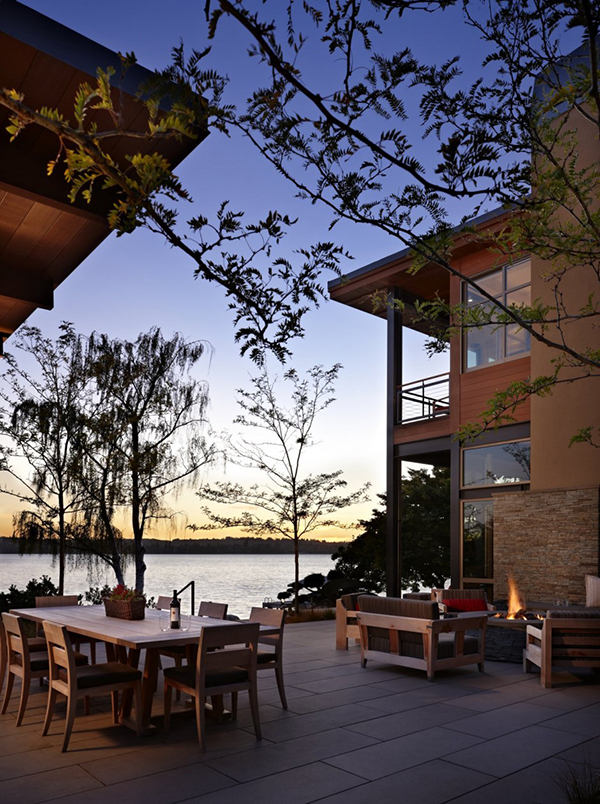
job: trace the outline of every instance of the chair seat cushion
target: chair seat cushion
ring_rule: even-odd
[[[230,685],[241,683],[248,681],[248,674],[247,670],[240,668],[233,668],[228,670],[210,672],[206,674],[205,681],[206,688]],[[186,666],[181,667],[171,667],[164,670],[165,679],[169,679],[193,689],[196,683],[196,671],[194,667]]]
[[[268,663],[276,661],[276,653],[273,651],[260,651],[260,649],[257,653],[257,662],[259,665]]]
[[[142,676],[141,671],[119,662],[109,662],[93,665],[77,667],[77,689],[85,689],[98,686],[109,685],[141,680]],[[59,673],[59,677],[66,681],[67,677],[66,671],[61,669]]]

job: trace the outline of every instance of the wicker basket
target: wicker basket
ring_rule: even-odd
[[[127,620],[141,620],[145,618],[145,599],[129,600],[114,600],[104,599],[104,603],[106,616],[116,618]]]

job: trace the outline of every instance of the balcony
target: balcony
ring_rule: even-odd
[[[444,373],[398,386],[396,394],[396,422],[403,425],[415,422],[426,421],[448,416],[450,412],[449,387],[449,372]]]

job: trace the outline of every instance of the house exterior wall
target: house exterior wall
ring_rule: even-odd
[[[585,587],[583,581],[585,573],[598,575],[600,526],[600,486],[583,488],[564,488],[541,491],[526,491],[492,495],[494,503],[494,598],[507,599],[507,577],[513,576],[525,601],[541,601],[556,604],[585,604]]]

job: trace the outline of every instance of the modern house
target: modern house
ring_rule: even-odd
[[[523,595],[530,600],[585,602],[584,574],[599,572],[600,450],[586,444],[569,445],[571,436],[582,426],[600,425],[599,377],[557,387],[551,396],[533,398],[516,408],[514,423],[484,432],[475,442],[461,445],[454,435],[461,424],[476,421],[495,390],[503,390],[512,381],[546,373],[554,352],[514,325],[473,329],[451,338],[448,374],[407,380],[402,366],[402,339],[404,327],[427,331],[428,324],[414,317],[414,300],[431,300],[437,294],[450,303],[478,304],[482,299],[469,283],[432,264],[410,273],[411,257],[407,249],[361,268],[328,285],[332,300],[387,318],[387,412],[388,576],[388,595],[400,593],[402,538],[400,523],[401,472],[403,460],[451,467],[451,580],[453,587],[487,586],[489,598],[506,598],[508,574],[513,574]],[[498,253],[456,231],[454,238],[453,265],[465,278],[473,278],[494,296],[510,304],[547,297],[549,289],[543,279],[541,261],[524,254],[509,262],[500,260]],[[599,289],[592,270],[575,274],[561,288],[581,300]],[[500,210],[483,215],[471,223],[485,233],[507,225],[511,212]],[[598,328],[579,321],[578,343],[600,343]],[[404,301],[403,311],[389,303],[374,309],[374,294]]]
[[[73,205],[68,200],[69,188],[59,167],[48,177],[46,166],[58,153],[58,141],[52,133],[30,125],[12,144],[6,128],[10,116],[8,110],[0,104],[0,354],[3,341],[38,308],[52,309],[55,289],[110,233],[106,217],[114,199],[109,192],[95,192],[89,205],[81,196]],[[68,119],[72,119],[75,94],[81,82],[94,82],[97,68],[115,67],[114,93],[122,92],[124,125],[132,130],[145,130],[146,109],[136,97],[137,90],[153,73],[136,64],[126,73],[122,84],[118,85],[120,62],[118,54],[14,0],[0,0],[0,87],[19,91],[30,108],[55,107]],[[105,148],[113,158],[122,164],[129,153],[160,151],[174,167],[206,137],[207,131],[201,130],[195,139],[165,140],[160,143],[117,137]],[[96,117],[107,113],[96,110]]]

